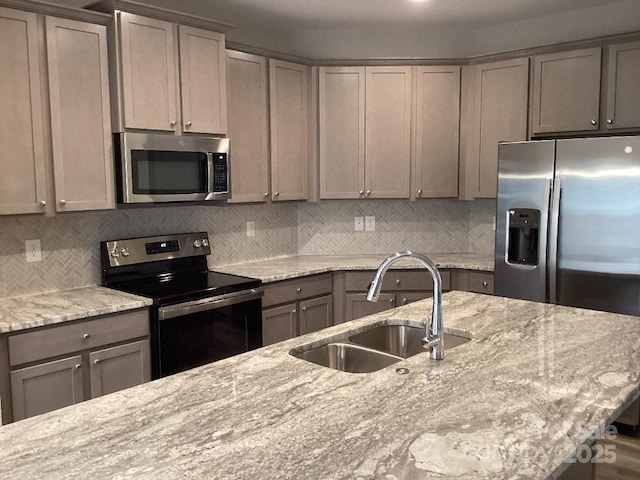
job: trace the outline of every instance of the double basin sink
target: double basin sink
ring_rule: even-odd
[[[350,373],[368,373],[382,369],[417,354],[431,350],[423,347],[422,340],[425,335],[425,328],[406,325],[374,325],[371,329],[352,334],[346,334],[343,340],[332,341],[316,347],[298,347],[291,350],[290,355],[323,366]],[[462,336],[444,332],[443,340],[445,351],[465,343],[471,339]]]

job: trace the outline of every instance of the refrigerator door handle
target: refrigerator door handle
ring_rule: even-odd
[[[557,304],[557,266],[559,235],[559,221],[560,213],[561,193],[562,189],[561,184],[561,179],[556,176],[553,187],[553,200],[551,205],[551,209],[549,227],[548,265],[549,302],[553,304]]]

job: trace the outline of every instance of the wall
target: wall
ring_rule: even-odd
[[[279,204],[275,205],[194,206],[140,208],[101,212],[61,214],[51,218],[25,215],[0,217],[0,298],[10,296],[100,284],[100,271],[99,242],[114,239],[203,230],[207,230],[213,243],[210,264],[222,264],[297,253],[297,204]],[[24,240],[41,239],[42,262],[26,263]],[[246,221],[256,222],[256,237],[247,238],[246,233]]]
[[[428,253],[461,252],[494,253],[494,232],[495,200],[478,200],[471,202],[464,202],[448,199],[431,199],[412,202],[404,200],[324,201],[317,203],[302,204],[298,210],[299,254],[318,254],[341,253],[346,254],[369,253],[390,253],[400,250],[412,250]],[[354,232],[354,216],[375,215],[376,232]]]
[[[199,206],[180,206],[120,209],[113,211],[62,214],[52,217],[24,215],[0,217],[0,298],[5,297],[93,285],[101,283],[99,243],[106,240],[191,231],[206,230],[212,241],[212,253],[209,259],[210,266],[295,254],[358,253],[389,253],[410,248],[421,252],[476,252],[489,253],[493,251],[493,233],[494,201],[461,202],[456,200],[431,200],[411,202],[405,200],[375,201],[325,201],[318,203],[289,203],[257,205]],[[41,239],[42,262],[25,263],[25,239]],[[353,232],[354,216],[376,215],[376,232]],[[256,237],[246,237],[246,224],[249,220],[255,222]]]

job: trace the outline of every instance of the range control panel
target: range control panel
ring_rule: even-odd
[[[101,248],[105,250],[111,267],[121,266],[179,258],[207,255],[211,253],[208,232],[196,232],[161,236],[135,238],[109,241],[101,243]]]

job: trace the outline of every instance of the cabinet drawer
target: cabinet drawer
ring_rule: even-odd
[[[106,316],[91,320],[43,329],[9,337],[9,359],[12,366],[40,360],[118,342],[149,335],[149,322],[148,309]]]
[[[296,300],[327,294],[332,292],[332,274],[324,274],[316,276],[306,277],[293,280],[284,281],[265,286],[262,303],[264,307],[285,303],[295,302]]]
[[[489,273],[473,272],[469,272],[469,292],[492,294],[494,293],[494,276]]]
[[[426,270],[389,270],[385,275],[382,287],[382,291],[433,291],[433,284],[431,278]],[[367,291],[375,275],[375,271],[352,271],[345,274],[346,291]],[[450,290],[450,271],[440,271],[443,290]]]

